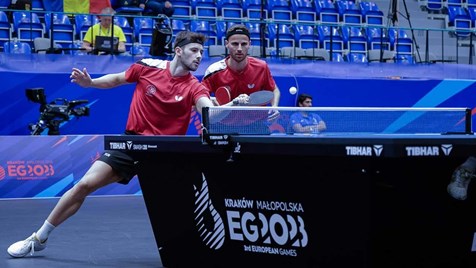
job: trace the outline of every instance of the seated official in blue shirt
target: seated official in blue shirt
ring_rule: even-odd
[[[326,124],[318,114],[314,112],[300,111],[291,115],[290,122],[291,128],[294,133],[318,133],[326,130]],[[305,94],[299,94],[296,107],[312,107],[312,96]]]

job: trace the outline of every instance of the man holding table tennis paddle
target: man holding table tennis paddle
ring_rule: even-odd
[[[248,56],[248,51],[250,47],[250,36],[249,31],[244,25],[238,24],[229,28],[226,33],[226,44],[229,54],[226,58],[212,64],[208,67],[202,80],[202,84],[206,86],[215,97],[214,102],[219,105],[224,105],[230,102],[242,94],[249,95],[248,106],[262,106],[271,103],[271,106],[277,107],[280,99],[280,91],[276,84],[268,66],[266,62],[260,59]],[[277,111],[271,111],[277,117]]]

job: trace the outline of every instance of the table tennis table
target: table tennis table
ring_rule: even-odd
[[[167,267],[263,267],[476,267],[474,235],[476,230],[474,193],[464,202],[454,200],[445,191],[454,168],[476,151],[476,137],[471,134],[365,134],[323,133],[312,136],[286,135],[214,135],[206,137],[192,136],[105,136],[105,149],[127,151],[139,161],[138,176],[162,262]]]

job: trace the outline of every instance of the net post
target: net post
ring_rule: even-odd
[[[472,113],[470,108],[466,108],[465,113],[465,130],[466,134],[473,134],[472,129]]]

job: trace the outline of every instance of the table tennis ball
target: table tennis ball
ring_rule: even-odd
[[[289,88],[290,95],[291,93],[293,95],[297,93],[297,88],[293,86]]]

